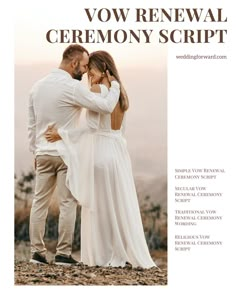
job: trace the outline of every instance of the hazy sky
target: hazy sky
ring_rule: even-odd
[[[127,139],[134,170],[138,174],[166,175],[167,131],[166,127],[167,115],[167,48],[154,43],[148,44],[119,44],[83,44],[90,52],[99,49],[109,51],[114,58],[130,100],[130,107],[127,118]],[[28,94],[32,84],[50,71],[53,67],[57,67],[61,59],[62,53],[69,44],[52,44],[46,41],[46,32],[51,29],[76,29],[80,30],[91,29],[113,30],[124,29],[146,28],[143,24],[138,26],[129,20],[125,23],[118,23],[112,19],[108,24],[97,21],[89,22],[81,2],[77,1],[70,1],[70,6],[58,3],[56,8],[49,2],[46,7],[38,2],[23,2],[19,5],[15,25],[15,151],[15,168],[18,173],[29,168],[32,162],[32,155],[28,152],[27,131],[27,116]],[[99,9],[99,4],[94,1],[86,1],[86,7],[95,7]],[[110,1],[107,7],[112,7]],[[106,1],[103,1],[103,8]],[[122,7],[121,2],[118,7]]]
[[[158,25],[135,22],[135,8],[138,4],[129,3],[128,8],[123,9],[129,9],[126,21],[122,21],[117,22],[112,11],[112,7],[126,7],[127,1],[120,0],[118,5],[112,4],[112,1],[102,1],[102,5],[97,1],[86,1],[86,6],[84,2],[71,0],[67,3],[58,1],[57,5],[52,1],[48,1],[46,6],[39,1],[23,1],[16,4],[17,13],[15,19],[15,62],[18,64],[24,64],[58,62],[61,57],[61,54],[67,44],[62,44],[58,43],[52,44],[46,41],[46,34],[50,29],[59,30],[97,30],[99,29],[105,32],[109,29],[113,32],[124,29],[128,35],[129,30],[154,30]],[[166,46],[153,42],[150,44],[144,44],[144,38],[142,38],[142,43],[138,44],[137,42],[120,44],[116,43],[108,44],[83,44],[90,52],[101,48],[111,52],[120,66],[129,65],[129,67],[139,65],[156,67],[156,63],[161,64],[166,53]],[[102,8],[101,18],[106,19],[107,11],[111,14],[111,18],[109,22],[103,22],[99,21],[97,16]],[[92,15],[94,7],[96,10],[93,20],[90,22],[85,12],[85,8],[89,8]],[[147,4],[140,7],[149,6]]]

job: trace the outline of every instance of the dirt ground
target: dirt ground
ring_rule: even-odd
[[[132,268],[128,266],[124,268],[118,267],[119,268],[109,267],[89,267],[85,265],[71,266],[58,266],[53,263],[54,254],[49,252],[48,259],[51,263],[48,265],[37,264],[37,265],[29,263],[30,254],[28,249],[30,249],[28,244],[20,244],[15,246],[15,285],[167,285],[167,251],[153,251],[151,254],[155,262],[160,268],[143,269],[139,267],[137,268]],[[73,253],[73,257],[79,260],[79,252]]]

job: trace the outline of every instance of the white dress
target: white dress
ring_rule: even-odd
[[[135,267],[140,266],[144,268],[148,268],[156,266],[150,255],[145,238],[136,191],[132,171],[131,163],[127,148],[126,141],[123,135],[125,118],[123,119],[122,128],[116,131],[111,129],[111,114],[102,115],[91,111],[87,111],[87,128],[67,131],[60,129],[58,131],[63,140],[58,142],[58,150],[68,167],[67,180],[67,185],[82,207],[81,216],[81,262],[90,266],[125,266],[126,262],[130,263]],[[105,96],[109,90],[103,85],[101,85],[101,95]]]

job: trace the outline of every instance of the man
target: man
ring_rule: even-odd
[[[35,193],[32,205],[30,217],[30,236],[32,257],[30,261],[34,263],[42,263],[47,264],[46,253],[47,251],[43,239],[45,231],[45,224],[52,194],[56,186],[58,190],[60,214],[59,217],[58,241],[56,249],[55,263],[69,265],[78,263],[71,255],[76,215],[77,202],[71,194],[65,184],[66,180],[67,167],[59,155],[56,148],[56,143],[48,143],[44,136],[45,131],[49,125],[70,129],[77,127],[82,107],[101,113],[112,113],[118,101],[120,93],[120,87],[117,81],[107,72],[108,78],[111,83],[111,87],[107,97],[103,98],[90,91],[77,80],[82,80],[82,75],[87,72],[89,59],[88,51],[80,45],[76,44],[70,46],[64,51],[62,60],[58,69],[54,69],[51,73],[34,85],[30,93],[29,110],[29,123],[28,130],[30,145],[30,149],[35,155],[36,178]]]

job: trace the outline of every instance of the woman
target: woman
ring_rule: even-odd
[[[90,266],[98,265],[103,266],[123,267],[128,262],[134,267],[148,268],[156,266],[151,257],[146,243],[132,171],[130,158],[127,149],[125,138],[123,137],[125,125],[125,115],[129,105],[128,98],[122,85],[113,59],[106,51],[96,51],[90,55],[88,76],[91,83],[91,91],[98,93],[102,96],[106,95],[110,86],[105,73],[107,69],[121,85],[121,92],[119,100],[112,114],[100,114],[87,110],[87,128],[83,130],[73,130],[69,131],[51,128],[46,132],[46,139],[51,142],[61,139],[58,143],[58,150],[68,167],[67,184],[75,198],[77,198],[82,207],[81,218],[81,261]]]

